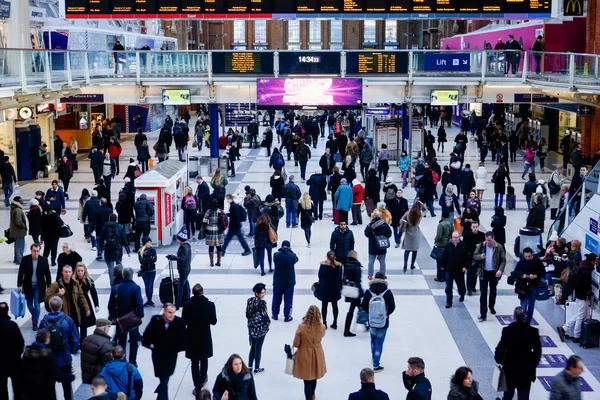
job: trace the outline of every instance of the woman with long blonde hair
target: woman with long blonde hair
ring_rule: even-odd
[[[306,400],[314,399],[317,381],[325,375],[327,371],[324,353],[321,343],[322,339],[325,335],[326,327],[321,321],[321,314],[317,305],[310,305],[302,323],[298,326],[293,343],[296,348],[293,376],[304,381],[304,392]]]
[[[87,335],[87,328],[96,325],[96,319],[94,311],[97,313],[100,311],[99,306],[99,300],[94,281],[90,276],[86,266],[83,262],[79,262],[76,264],[74,277],[80,285],[83,291],[84,295],[89,307],[90,313],[88,316],[82,313],[80,325],[80,343]],[[92,308],[92,301],[93,299],[94,308]],[[91,300],[89,299],[91,294]]]
[[[300,215],[300,224],[301,228],[304,232],[307,243],[307,247],[311,248],[310,247],[311,233],[311,227],[314,221],[314,205],[308,192],[305,192],[300,199],[299,204],[298,211]]]

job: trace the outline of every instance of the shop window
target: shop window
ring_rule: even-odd
[[[233,44],[232,46],[234,50],[245,50],[247,46],[246,45],[246,20],[234,20],[233,40]]]
[[[287,45],[288,50],[300,50],[300,20],[289,20],[288,23],[288,47]]]
[[[335,50],[343,50],[343,25],[342,20],[331,20],[330,23],[331,40],[330,41],[330,49]]]
[[[254,44],[253,46],[255,50],[265,50],[268,48],[267,37],[267,20],[255,20],[254,37]]]
[[[314,50],[320,50],[322,47],[321,38],[322,40],[321,31],[321,21],[317,20],[310,20],[309,25],[309,49]]]

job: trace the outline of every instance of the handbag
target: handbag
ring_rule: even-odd
[[[445,248],[434,246],[432,249],[430,256],[433,259],[437,261],[437,260],[441,260],[444,252],[445,250]]]
[[[15,243],[14,242],[14,238],[11,238],[10,235],[10,228],[9,228],[4,231],[4,237],[8,238],[7,239],[6,243],[9,244]]]
[[[359,309],[357,314],[357,318],[356,323],[361,325],[365,325],[365,327],[368,323],[368,312],[365,311],[360,308]]]
[[[546,280],[544,279],[540,279],[538,283],[538,285],[536,289],[537,290],[536,299],[538,301],[544,301],[549,299],[550,297],[548,289],[548,284]]]
[[[63,224],[60,229],[60,233],[59,237],[64,238],[65,238],[73,236],[73,233],[68,224]]]
[[[341,293],[344,297],[354,299],[356,299],[360,297],[360,291],[359,289],[354,282],[346,280],[345,281],[342,286]]]
[[[142,320],[133,309],[132,311],[120,317],[113,321],[113,324],[116,325],[120,333],[128,332],[142,324]],[[115,287],[115,301],[117,305],[117,311],[119,306],[118,297],[118,284]]]
[[[375,235],[375,245],[378,250],[382,250],[386,249],[390,247],[390,243],[389,238],[383,235]]]
[[[270,226],[269,229],[268,235],[270,243],[274,244],[277,243],[278,239],[278,236],[275,230]]]
[[[507,389],[505,373],[502,366],[500,365],[496,365],[493,372],[492,381],[492,385],[494,389],[498,392],[505,392]]]
[[[295,358],[295,353],[294,353],[291,359],[286,357],[286,363],[284,373],[287,375],[293,375],[294,366]]]
[[[318,293],[320,285],[320,282],[316,281],[318,282],[314,282],[311,286],[311,289],[313,293],[314,297],[318,299]]]
[[[194,148],[197,148],[198,147],[198,143],[197,140],[194,140],[192,144],[193,149]]]
[[[560,281],[566,284],[568,284],[568,281],[569,275],[572,270],[571,268],[566,268],[561,272],[560,277]],[[6,236],[6,233],[5,234]]]
[[[368,214],[370,215],[373,211],[375,209],[375,205],[373,199],[369,199],[371,198],[364,200],[364,202],[367,213]]]

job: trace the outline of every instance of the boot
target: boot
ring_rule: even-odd
[[[346,317],[345,322],[344,336],[347,337],[352,337],[356,336],[354,333],[350,332],[350,328],[352,323],[353,318],[353,314],[348,313]]]
[[[222,266],[221,265],[221,261],[222,253],[223,252],[219,251],[217,253],[217,261],[215,265],[218,267]]]
[[[214,265],[214,252],[209,252],[210,267],[213,267]]]

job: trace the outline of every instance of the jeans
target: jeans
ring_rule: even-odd
[[[249,227],[249,236],[254,236],[255,232],[255,230],[256,222],[254,221],[253,220],[251,216],[248,217]]]
[[[248,366],[251,370],[253,367],[257,369],[261,367],[260,366],[262,349],[266,335],[259,338],[253,338],[249,335],[250,348]]]
[[[383,346],[387,332],[387,328],[376,328],[370,327],[371,350],[373,363],[373,368],[376,368],[380,366],[380,361],[383,349]]]
[[[161,377],[159,378],[160,382],[156,389],[155,388],[155,392],[157,395],[157,400],[169,400],[168,393],[168,385],[170,377],[171,376],[167,376],[165,377]]]
[[[482,279],[480,279],[480,313],[481,317],[486,318],[488,308],[494,308],[495,306],[498,281],[495,275],[495,271],[483,271]],[[488,285],[489,287],[489,305],[488,302]]]
[[[541,68],[541,55],[534,55],[534,59],[536,64],[536,73],[539,74],[540,74]]]
[[[309,226],[305,228],[302,228],[304,232],[307,243],[308,244],[310,245],[311,233],[311,227]]]
[[[290,228],[290,224],[294,226],[297,226],[297,212],[292,201],[290,200],[286,200],[286,226]]]
[[[530,398],[531,381],[526,382],[521,382],[519,386],[512,386],[507,384],[507,390],[508,391],[504,392],[503,400],[512,400],[514,396],[515,390],[516,388],[517,392],[517,400],[529,400]]]
[[[402,180],[403,182],[402,187],[405,188],[407,186],[408,182],[408,171],[403,171],[401,172],[402,176]]]
[[[530,324],[533,317],[534,308],[537,295],[537,291],[534,287],[534,289],[530,289],[526,297],[520,300],[520,306],[526,310],[526,317],[525,322]]]
[[[144,160],[139,160],[141,166],[141,170],[142,172],[146,172],[149,168],[148,167],[148,160],[146,159]]]
[[[401,243],[402,233],[399,228],[398,226],[392,226],[393,236],[394,234],[394,240],[396,244],[400,244]]]
[[[304,388],[305,400],[312,400],[315,393],[317,384],[317,380],[313,380],[304,380]]]
[[[457,274],[452,274],[446,267],[445,278],[446,286],[445,290],[446,296],[446,302],[452,305],[453,299],[453,282],[455,281],[457,285],[460,298],[464,297],[466,291],[465,284],[464,273],[461,272]]]
[[[299,161],[300,165],[301,175],[301,179],[305,180],[305,179],[307,164],[308,161]]]
[[[222,247],[222,251],[223,255],[225,253],[229,243],[234,236],[236,236],[241,245],[242,245],[245,252],[249,252],[251,251],[244,236],[243,231],[242,229],[238,229],[236,230],[229,228],[226,235],[224,239],[224,243]]]
[[[269,266],[269,270],[272,270],[272,246],[270,246],[265,248],[263,247],[257,247],[257,249],[259,256],[259,262],[262,274],[263,272],[264,274],[264,265],[265,251],[266,249],[268,260]]]
[[[193,358],[190,360],[191,366],[191,372],[195,390],[199,393],[202,388],[204,383],[207,380],[208,362],[207,358]]]
[[[566,332],[569,332],[571,327],[573,327],[574,331],[573,335],[575,339],[576,338],[580,338],[581,334],[582,323],[586,316],[586,312],[587,310],[588,304],[587,300],[576,299],[576,314],[572,318],[567,321],[563,327]]]
[[[362,225],[362,221],[361,204],[353,204],[352,207],[352,212],[353,224],[358,224]]]
[[[150,223],[149,221],[136,221],[135,226],[134,245],[134,249],[137,253],[140,247],[140,238],[144,236],[148,236],[151,230]]]
[[[123,260],[117,260],[116,262],[114,261],[105,261],[105,262],[107,266],[110,283],[111,286],[113,286],[114,280],[114,270],[115,264],[121,264],[121,261]]]
[[[272,315],[276,317],[279,315],[280,307],[283,298],[284,306],[284,317],[287,318],[291,316],[291,314],[293,303],[294,287],[284,288],[280,288],[274,285],[273,289],[272,310]]]
[[[145,272],[144,272],[142,276],[143,282],[144,282],[145,292],[147,298],[147,302],[151,302],[152,300],[154,288],[154,284],[156,276],[156,270]]]
[[[40,304],[38,300],[39,296],[39,286],[35,283],[32,287],[32,295],[31,299],[27,300],[27,305],[28,309],[32,316],[32,323],[34,326],[39,324],[38,323],[41,310]]]
[[[119,224],[123,229],[126,234],[129,234],[130,232],[130,223],[126,223],[124,224]]]
[[[526,163],[524,165],[524,170],[521,177],[524,178],[527,173],[528,170],[535,174],[535,163],[530,163],[532,164]]]
[[[438,281],[445,280],[444,270],[443,269],[443,265],[441,259],[440,260],[436,260],[436,278]]]
[[[495,194],[495,199],[494,201],[495,207],[502,207],[504,194],[498,193]]]
[[[388,173],[389,169],[389,164],[388,160],[380,160],[378,166],[378,171],[379,179],[381,180],[383,174],[383,180],[385,181],[387,178]]]
[[[179,271],[179,281],[177,295],[176,303],[175,303],[177,308],[181,307],[182,305],[183,294],[189,292],[189,280],[188,280],[190,272],[183,272]]]
[[[314,203],[314,218],[315,220],[320,219],[322,219],[323,213],[323,205],[324,201],[323,200],[319,200],[317,201],[313,201]]]
[[[25,248],[25,241],[26,243],[25,237],[21,237],[19,238],[15,238],[14,241],[14,261],[16,264],[20,264],[22,259]]]
[[[8,207],[10,204],[10,199],[12,195],[13,191],[13,187],[12,182],[10,183],[4,183],[3,182],[2,187],[5,197],[5,203]]]
[[[380,269],[378,270],[384,274],[386,273],[386,254],[376,255],[369,254],[368,271],[368,276],[374,276],[374,264],[376,259],[379,260]]]
[[[433,201],[427,201],[426,200],[425,205],[429,210],[432,217],[435,217],[435,210],[434,208]]]
[[[411,262],[411,269],[414,267],[415,259],[416,261],[417,251],[413,251],[405,250],[404,253],[404,268],[408,267],[407,266],[409,255],[409,253],[412,253]]]

